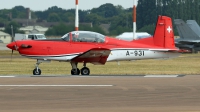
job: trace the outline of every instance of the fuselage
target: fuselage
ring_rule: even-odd
[[[15,44],[18,46],[18,50],[21,55],[30,58],[34,59],[47,60],[65,61],[69,61],[75,57],[93,48],[103,48],[110,49],[111,51],[110,55],[108,57],[107,61],[118,61],[129,60],[150,59],[162,59],[173,58],[179,56],[179,53],[163,51],[166,49],[157,46],[138,43],[137,41],[133,42],[120,40],[114,38],[106,37],[104,42],[75,42],[62,40],[24,40],[11,43],[11,44]],[[31,46],[30,48],[24,47],[20,47],[23,46],[28,46],[27,45]],[[150,50],[150,49],[154,49],[155,50]],[[153,37],[149,37],[152,38],[153,41]],[[151,39],[148,40],[151,41]],[[9,45],[12,46],[14,45]]]

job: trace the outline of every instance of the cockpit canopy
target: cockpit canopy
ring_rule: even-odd
[[[79,42],[89,42],[104,43],[105,41],[105,36],[99,33],[88,31],[74,31],[66,34],[62,37],[61,38],[66,41]]]

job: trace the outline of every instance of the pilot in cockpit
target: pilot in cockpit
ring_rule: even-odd
[[[72,40],[74,41],[78,41],[79,33],[77,32],[73,34],[72,35]]]

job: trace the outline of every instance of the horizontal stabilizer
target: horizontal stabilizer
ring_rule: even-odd
[[[177,49],[148,49],[151,51],[155,51],[166,52],[173,51],[177,51]]]

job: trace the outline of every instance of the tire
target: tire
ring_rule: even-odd
[[[85,67],[84,66],[81,70],[81,74],[84,75],[89,75],[90,73],[90,72],[89,68]]]
[[[41,75],[41,70],[39,68],[37,72],[37,70],[36,67],[33,71],[33,75]]]
[[[80,71],[77,67],[77,71],[74,69],[71,70],[71,75],[79,75],[80,73]]]

